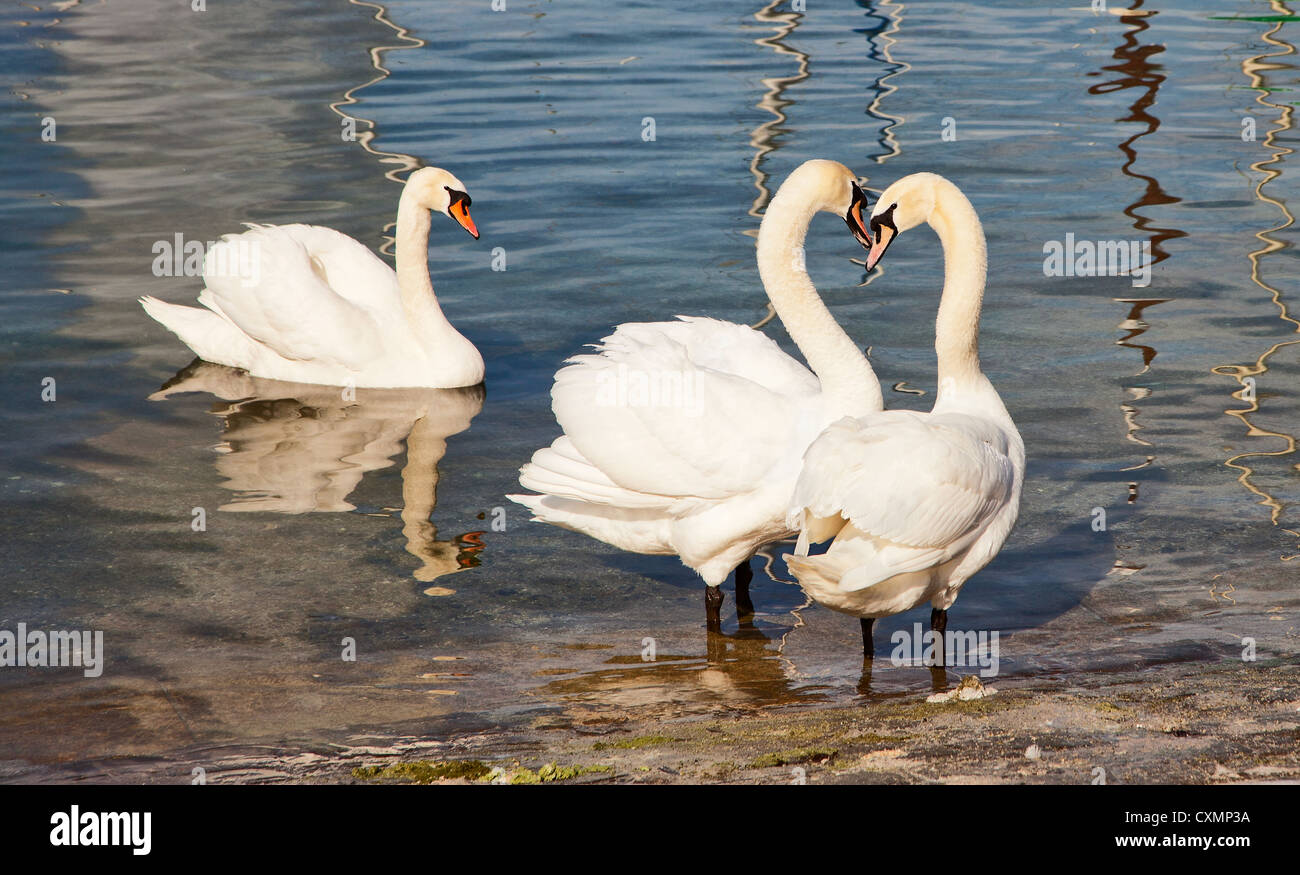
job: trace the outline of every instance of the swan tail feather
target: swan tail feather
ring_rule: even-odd
[[[168,303],[150,296],[142,296],[139,301],[146,313],[173,333],[201,359],[206,361],[238,367],[244,366],[239,353],[248,349],[247,337],[218,313],[210,310]]]
[[[506,496],[510,500],[527,508],[532,514],[532,520],[553,525],[583,534],[624,550],[645,554],[671,555],[677,551],[670,544],[671,519],[650,509],[620,508],[546,494],[541,495],[511,494]]]
[[[804,557],[808,555],[810,546],[810,540],[806,528],[800,528],[795,550],[795,556]]]
[[[620,487],[579,454],[567,437],[561,437],[550,447],[542,448],[535,453],[531,461],[522,467],[519,480],[524,487],[544,494],[614,508],[667,510],[675,500],[671,497],[642,493]]]

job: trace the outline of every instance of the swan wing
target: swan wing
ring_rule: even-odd
[[[395,273],[360,243],[334,230],[303,225],[283,226],[252,226],[242,234],[228,235],[209,249],[204,264],[205,288],[198,301],[239,329],[242,333],[285,359],[337,364],[355,371],[383,356],[385,347],[382,325],[385,314],[401,315]]]
[[[847,418],[832,424],[809,446],[795,491],[795,515],[802,515],[799,551],[806,553],[807,543],[833,535],[858,555],[855,569],[840,581],[843,589],[860,589],[902,573],[919,571],[946,561],[968,547],[1013,496],[1016,476],[1008,436],[998,427],[977,417],[961,414],[924,414],[905,411],[889,411],[857,419]]]
[[[764,335],[748,327],[710,319],[691,318],[675,322],[623,324],[596,346],[597,352],[574,357],[557,374],[552,393],[554,413],[573,447],[611,486],[655,496],[720,499],[750,491],[784,460],[795,466],[803,446],[794,444],[799,428],[809,431],[820,392],[817,378]]]
[[[679,316],[674,321],[653,323],[627,323],[616,328],[616,334],[641,338],[643,342],[656,343],[660,335],[680,345],[693,363],[700,367],[744,377],[781,395],[817,394],[820,390],[820,384],[815,375],[805,366],[786,353],[766,334],[748,326],[707,317]]]

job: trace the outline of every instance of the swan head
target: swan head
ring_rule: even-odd
[[[857,240],[865,248],[870,248],[872,242],[864,216],[868,203],[866,196],[858,184],[856,175],[847,167],[839,162],[823,159],[813,159],[800,164],[782,186],[782,190],[788,188],[805,193],[816,210],[830,212],[842,217]]]
[[[918,173],[906,176],[891,185],[882,192],[871,215],[869,230],[872,241],[866,261],[867,270],[874,268],[897,235],[918,225],[928,222],[934,212],[938,198],[937,188],[944,178],[932,173]]]
[[[421,208],[447,216],[461,226],[477,240],[479,233],[469,211],[471,200],[463,183],[448,171],[433,167],[427,167],[414,171],[406,180],[402,198],[410,197]]]

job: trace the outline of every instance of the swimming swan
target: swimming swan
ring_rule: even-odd
[[[871,628],[873,620],[932,602],[931,628],[942,636],[948,613],[963,584],[997,555],[1017,519],[1025,466],[1024,444],[996,390],[981,371],[978,355],[978,330],[986,273],[986,246],[982,227],[970,202],[953,183],[936,174],[924,173],[903,177],[884,191],[871,217],[872,244],[865,264],[874,268],[897,235],[924,222],[937,231],[945,259],[945,281],[937,319],[938,391],[932,412],[884,411],[834,422],[808,449],[795,492],[795,507],[791,522],[801,530],[795,552],[786,562],[807,594],[826,607],[861,617],[865,657],[872,655]],[[825,554],[808,556],[808,544],[834,538]]]
[[[743,325],[701,317],[678,317],[679,322],[623,323],[590,354],[575,356],[555,376],[552,407],[564,434],[521,468],[520,484],[541,494],[508,496],[533,512],[533,519],[572,529],[634,553],[676,555],[705,579],[708,627],[719,629],[720,584],[735,568],[738,612],[751,613],[749,559],[759,547],[797,532],[786,520],[804,449],[827,425],[846,416],[860,416],[883,408],[880,386],[868,361],[823,304],[804,267],[803,245],[810,222],[819,210],[841,215],[864,248],[869,242],[862,214],[866,200],[849,169],[833,161],[812,160],[795,169],[773,198],[761,223],[756,249],[760,276],[772,304],[810,366],[799,363],[763,333]]]
[[[306,225],[251,225],[243,234],[229,235],[209,250],[204,262],[205,289],[197,299],[206,309],[170,304],[149,296],[139,299],[147,313],[174,333],[203,360],[243,369],[255,376],[304,383],[379,388],[417,387],[450,388],[477,385],[484,377],[484,363],[477,349],[447,321],[434,294],[426,262],[431,211],[446,214],[476,238],[480,236],[468,210],[471,201],[463,184],[449,172],[429,166],[409,175],[399,201],[396,235],[396,272],[358,241],[332,229]]]

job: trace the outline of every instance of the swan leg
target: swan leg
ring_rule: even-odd
[[[873,659],[874,650],[873,643],[873,630],[874,618],[860,618],[863,646],[863,653],[864,661],[869,661]]]
[[[947,611],[942,609],[933,608],[931,618],[931,629],[937,633],[941,634],[946,631],[947,621]]]
[[[735,567],[735,594],[738,618],[750,616],[754,613],[754,607],[750,597],[749,587],[753,577],[753,573],[749,559]]]
[[[948,618],[947,611],[939,608],[933,608],[931,616],[931,629],[936,637],[936,650],[937,664],[941,669],[946,666],[944,647],[945,643],[944,639]]]
[[[719,632],[721,628],[720,613],[724,598],[723,593],[720,586],[706,585],[705,595],[706,615],[706,625],[708,630],[712,632]]]

